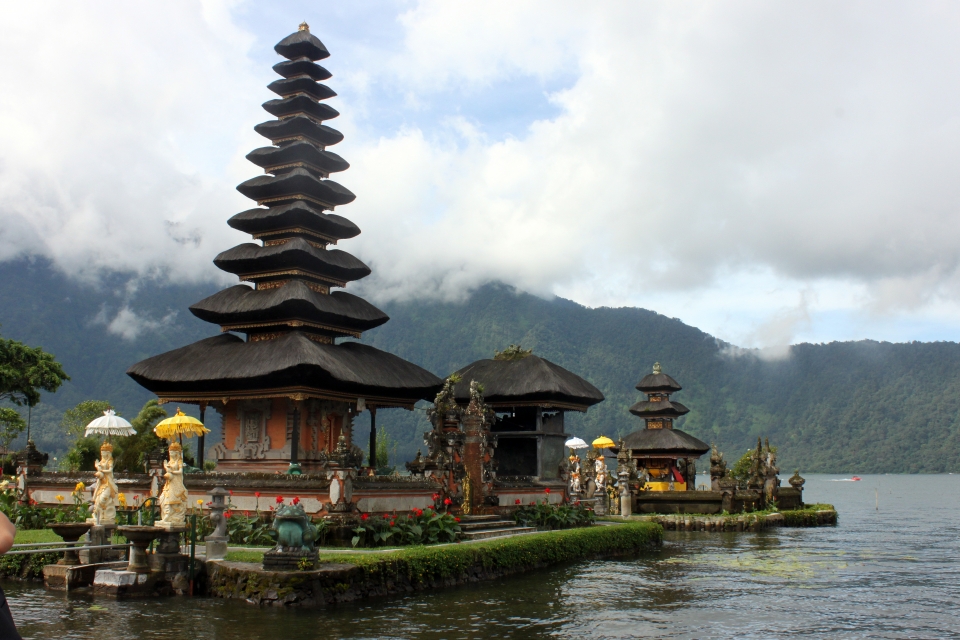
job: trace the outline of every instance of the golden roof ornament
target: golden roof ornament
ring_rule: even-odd
[[[298,31],[305,31],[309,32],[309,27],[308,22],[307,24],[305,20],[299,24]]]
[[[660,375],[662,371],[660,362],[656,362],[653,366],[653,371],[652,371],[654,375]]]

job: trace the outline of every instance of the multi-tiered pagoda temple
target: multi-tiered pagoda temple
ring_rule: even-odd
[[[669,397],[682,388],[676,380],[662,372],[660,363],[655,363],[652,373],[645,376],[635,387],[648,397],[629,408],[631,413],[644,419],[646,428],[632,433],[623,439],[623,448],[628,450],[640,469],[644,469],[649,479],[644,488],[655,491],[695,489],[695,460],[708,451],[710,446],[700,440],[674,427],[674,420],[688,413],[690,409]]]
[[[291,461],[299,462],[305,471],[321,469],[336,450],[339,436],[344,434],[353,464],[360,464],[360,449],[352,446],[352,420],[359,411],[381,407],[412,407],[417,400],[431,398],[440,390],[441,380],[427,371],[396,356],[345,338],[359,338],[362,332],[385,323],[389,318],[370,303],[345,291],[333,291],[370,274],[370,269],[352,254],[329,247],[361,233],[355,224],[331,211],[356,199],[353,193],[328,177],[349,167],[347,161],[326,149],[344,139],[342,134],[323,123],[340,114],[322,101],[337,95],[321,82],[332,74],[314,62],[330,55],[304,22],[297,32],[283,39],[274,49],[286,59],[272,67],[282,77],[268,86],[280,97],[262,104],[276,119],[257,125],[254,129],[274,145],[256,149],[246,157],[265,173],[236,187],[259,206],[233,216],[227,223],[258,241],[239,245],[218,255],[213,264],[249,284],[238,284],[194,304],[190,309],[195,316],[221,326],[221,334],[140,362],[129,369],[128,374],[163,400],[215,408],[223,418],[222,441],[214,447],[219,470],[286,470]]]

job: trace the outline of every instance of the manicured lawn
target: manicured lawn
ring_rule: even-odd
[[[27,530],[23,530],[17,529],[14,544],[35,543],[62,542],[62,539],[51,530],[47,529]]]

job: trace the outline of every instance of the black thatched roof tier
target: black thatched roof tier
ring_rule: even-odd
[[[281,147],[261,147],[247,154],[246,158],[255,164],[265,169],[281,167],[288,165],[286,172],[293,169],[292,163],[306,163],[325,173],[341,172],[349,168],[350,164],[337,154],[320,149],[314,144],[304,141],[297,141]],[[285,172],[283,168],[271,170],[271,173]]]
[[[286,229],[304,229],[334,239],[347,239],[359,235],[360,230],[353,222],[337,214],[327,213],[305,201],[296,201],[292,203],[268,208],[255,208],[236,214],[227,221],[230,226],[241,231],[255,235]]]
[[[303,75],[311,78],[316,81],[322,81],[331,78],[332,74],[328,70],[321,66],[316,64],[306,57],[300,57],[292,60],[286,60],[276,64],[272,67],[275,72],[286,78],[290,78]]]
[[[674,429],[643,429],[632,433],[623,439],[623,447],[635,454],[646,455],[674,455],[678,454],[698,457],[710,450],[709,446],[702,441],[680,430]]]
[[[421,399],[432,399],[443,382],[430,372],[396,356],[357,342],[348,342],[337,345],[318,343],[300,331],[292,331],[272,340],[246,342],[233,334],[223,334],[141,361],[126,371],[136,382],[160,396],[198,397],[205,394],[211,397],[234,397],[240,392],[298,389],[324,391],[357,398],[392,398],[411,403]]]
[[[321,41],[310,33],[309,29],[302,24],[300,30],[288,36],[279,42],[274,48],[276,52],[282,56],[291,60],[302,57],[314,61],[327,58],[330,54]]]
[[[304,114],[312,117],[318,121],[330,120],[339,116],[339,112],[335,109],[324,103],[317,102],[306,96],[299,94],[290,97],[270,100],[261,105],[265,110],[278,118],[296,114]]]
[[[455,372],[463,378],[454,388],[455,399],[460,403],[469,403],[469,384],[473,379],[484,386],[484,399],[490,404],[508,406],[512,403],[554,405],[563,408],[571,408],[583,411],[587,408],[604,400],[603,394],[589,382],[558,365],[535,355],[529,355],[521,359],[511,360],[479,360]]]
[[[268,85],[268,89],[283,97],[290,96],[299,93],[303,93],[315,100],[324,100],[333,97],[337,95],[334,91],[325,85],[319,83],[308,77],[300,76],[301,77],[288,78],[277,80]]]
[[[316,248],[303,238],[295,237],[283,244],[263,246],[252,243],[245,243],[223,252],[214,259],[214,264],[223,271],[241,276],[281,270],[301,269],[340,281],[354,281],[365,277],[371,273],[370,269],[360,260],[348,253],[340,250],[331,250]]]
[[[635,415],[648,419],[661,418],[675,418],[684,415],[689,412],[689,408],[678,402],[668,400],[656,401],[658,402],[642,401],[636,403],[628,410]]]
[[[256,132],[272,141],[279,141],[303,138],[311,140],[322,146],[332,146],[343,140],[343,134],[328,126],[320,124],[305,116],[299,115],[281,120],[274,120],[258,124],[253,128]]]
[[[667,374],[661,373],[652,373],[643,377],[641,381],[637,384],[635,388],[643,392],[655,392],[657,391],[670,392],[680,391],[682,388],[677,381]]]
[[[276,322],[294,319],[332,327],[347,329],[346,334],[368,330],[388,322],[388,316],[371,304],[350,293],[339,291],[328,294],[317,293],[301,280],[292,280],[280,287],[262,290],[256,290],[246,285],[237,285],[219,292],[191,306],[190,311],[199,318],[208,322],[224,325]]]
[[[296,168],[276,176],[268,175],[260,176],[246,181],[237,186],[237,190],[244,195],[262,204],[267,202],[279,204],[305,199],[331,208],[351,202],[357,197],[342,185],[330,180],[321,180],[308,170],[301,168]]]

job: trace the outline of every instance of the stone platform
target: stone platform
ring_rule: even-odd
[[[96,572],[93,585],[95,595],[119,598],[153,597],[162,595],[160,586],[164,574],[155,572],[147,573],[139,573],[131,571],[102,569]]]
[[[118,570],[124,569],[127,565],[127,561],[72,565],[51,564],[43,567],[44,584],[46,589],[57,591],[68,591],[93,585],[96,572],[103,569]]]

